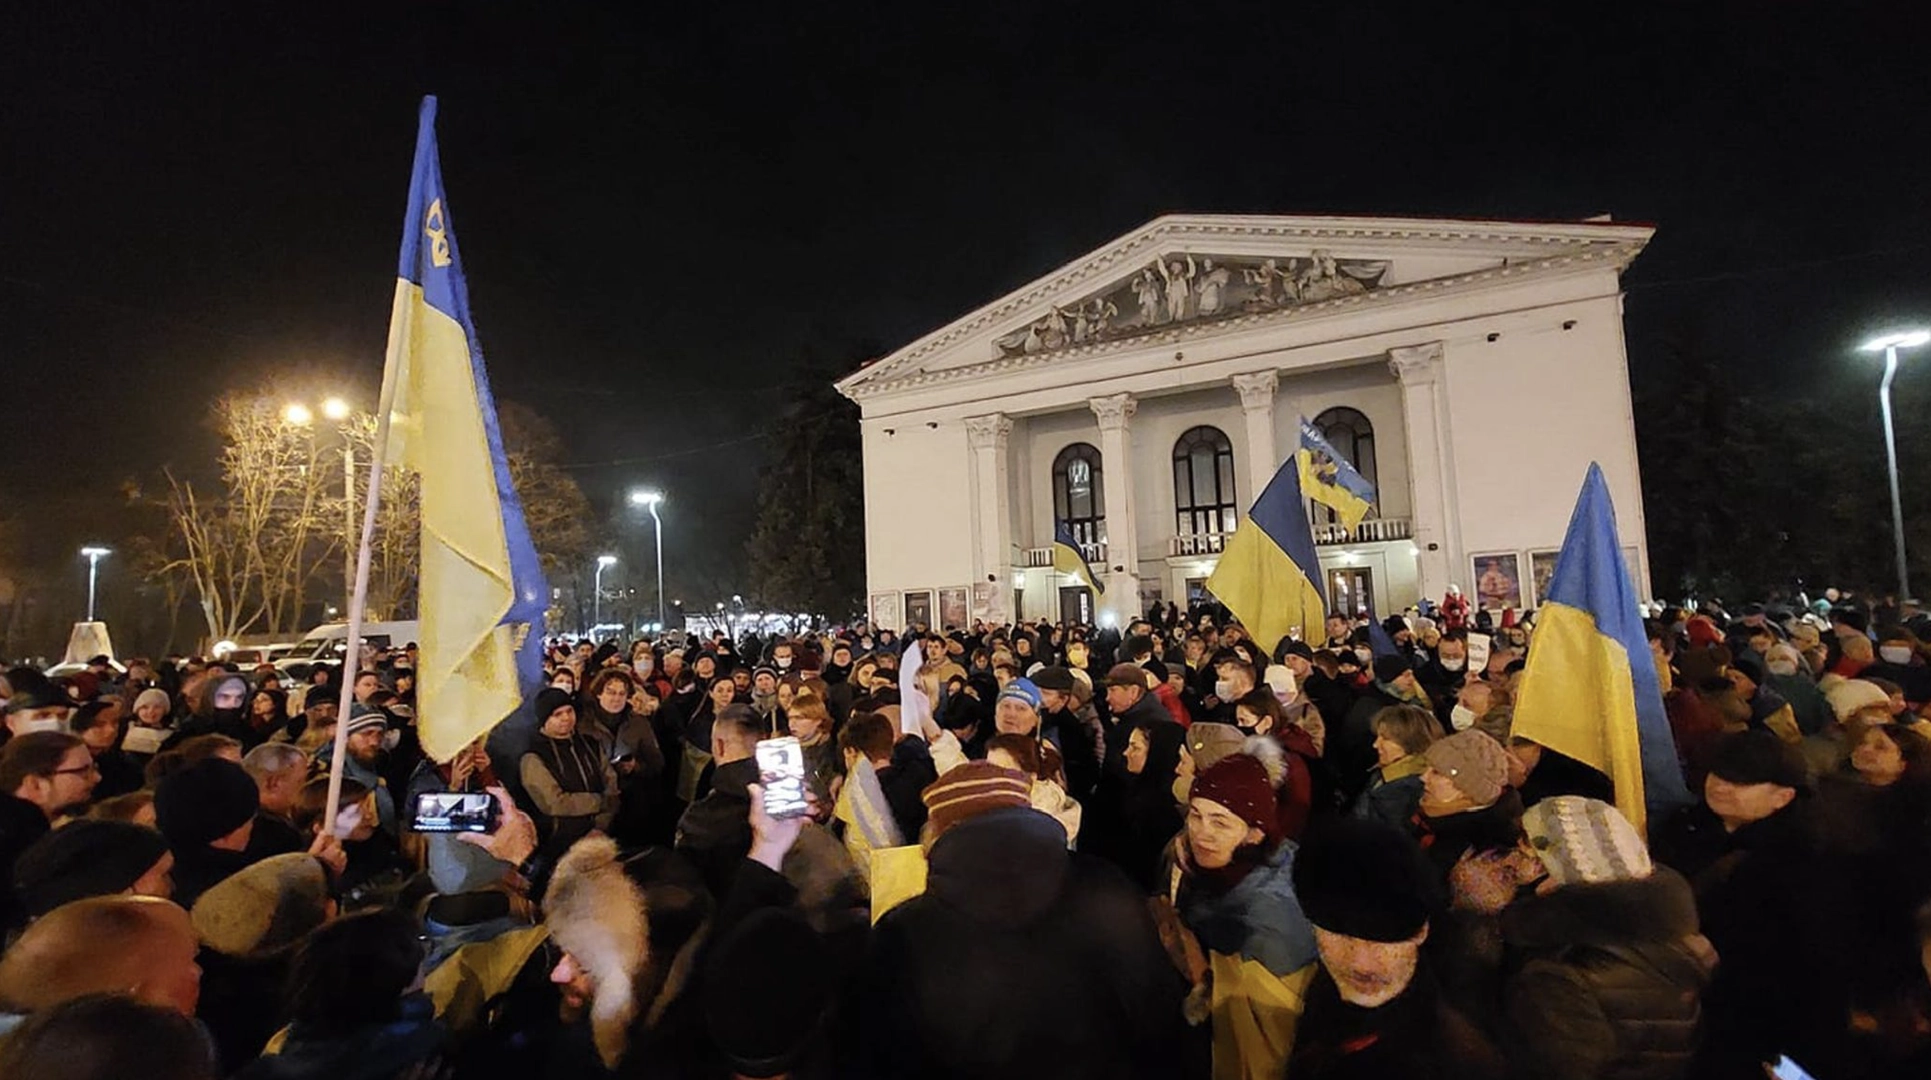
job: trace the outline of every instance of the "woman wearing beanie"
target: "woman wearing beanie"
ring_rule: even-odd
[[[1242,752],[1225,758],[1195,777],[1168,895],[1206,956],[1206,976],[1189,999],[1190,1018],[1198,1016],[1202,996],[1212,1026],[1214,1080],[1258,1080],[1280,1076],[1290,1053],[1305,990],[1314,972],[1315,948],[1312,930],[1302,912],[1292,885],[1293,844],[1282,837],[1277,817],[1275,784],[1261,760]]]
[[[1508,753],[1493,737],[1473,728],[1432,742],[1423,753],[1427,767],[1422,775],[1422,793],[1409,826],[1444,884],[1451,871],[1464,856],[1511,849],[1517,845],[1523,808],[1518,794],[1508,786]]]
[[[144,769],[148,760],[156,753],[172,733],[172,703],[167,692],[157,687],[151,687],[141,691],[133,700],[132,719],[122,739],[121,748],[135,764]]]
[[[545,839],[546,850],[561,852],[593,829],[608,829],[616,811],[619,797],[616,773],[602,741],[579,728],[571,694],[554,686],[537,692],[534,709],[542,727],[518,765],[521,781],[537,811],[534,816]]]
[[[1688,1075],[1702,1020],[1701,995],[1715,965],[1715,953],[1699,932],[1695,903],[1689,884],[1672,869],[1653,864],[1640,836],[1614,807],[1594,799],[1557,795],[1528,810],[1522,820],[1527,845],[1547,873],[1533,895],[1510,903],[1501,916],[1507,1044],[1519,1076],[1568,1080],[1608,1077],[1676,1078]]]

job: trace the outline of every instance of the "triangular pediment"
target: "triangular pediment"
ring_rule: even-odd
[[[1173,215],[1154,222],[890,354],[840,382],[840,390],[855,397],[926,382],[1134,347],[1146,339],[1215,332],[1267,321],[1320,316],[1534,274],[1624,265],[1639,252],[1653,230],[1648,227],[1604,222],[1529,223],[1367,218]]]

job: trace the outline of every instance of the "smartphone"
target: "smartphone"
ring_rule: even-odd
[[[491,833],[497,825],[497,808],[494,798],[489,793],[426,792],[418,795],[411,829],[418,833],[441,834],[469,832],[474,833]]]
[[[774,819],[797,817],[808,813],[809,807],[806,798],[804,753],[798,738],[788,736],[760,741],[756,748],[765,814]]]
[[[1768,1067],[1768,1074],[1776,1080],[1816,1080],[1813,1076],[1786,1055],[1781,1055],[1777,1063]]]

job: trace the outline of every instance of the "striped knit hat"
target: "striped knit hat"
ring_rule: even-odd
[[[1531,844],[1557,885],[1593,884],[1647,878],[1654,867],[1641,836],[1616,808],[1602,801],[1578,796],[1556,796],[1541,801],[1526,811],[1521,824]]]
[[[952,769],[926,788],[922,794],[934,838],[968,818],[1000,807],[1031,807],[1031,780],[1023,772],[998,766],[985,761],[971,761]]]

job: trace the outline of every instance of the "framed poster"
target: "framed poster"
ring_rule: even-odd
[[[1471,555],[1473,578],[1476,584],[1476,605],[1485,610],[1520,609],[1524,606],[1519,554],[1514,551]]]
[[[933,628],[933,592],[925,590],[909,591],[904,594],[904,623],[901,629],[910,630],[916,627],[928,629]]]
[[[934,628],[942,630],[966,629],[969,622],[968,591],[964,588],[939,589],[939,625]]]
[[[889,629],[896,631],[902,627],[900,600],[899,593],[882,593],[871,596],[871,621],[874,631]]]
[[[1548,590],[1554,574],[1558,550],[1542,550],[1529,552],[1532,595],[1526,599],[1532,606],[1539,606],[1547,602]]]

